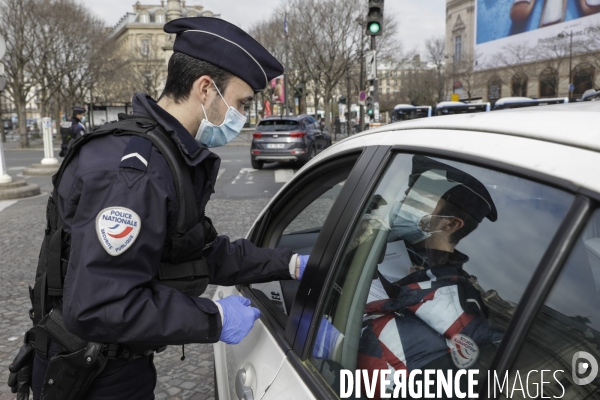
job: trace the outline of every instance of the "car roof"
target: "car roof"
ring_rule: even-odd
[[[322,159],[340,153],[373,145],[396,146],[410,146],[413,151],[441,153],[448,152],[481,158],[548,175],[600,193],[600,181],[597,177],[597,171],[600,164],[600,102],[581,102],[575,103],[468,114],[462,114],[410,120],[381,126],[350,137],[335,144],[321,153],[307,164],[306,168]]]
[[[295,121],[303,119],[308,117],[312,117],[312,116],[305,114],[301,115],[291,115],[284,116],[274,115],[268,116],[262,119],[261,122],[267,120],[295,120]]]
[[[523,137],[551,142],[600,152],[600,102],[582,102],[578,103],[563,104],[529,108],[522,108],[481,113],[452,115],[398,122],[373,129],[345,140],[350,140],[362,135],[375,135],[390,131],[416,129],[441,129],[486,132],[498,134]],[[572,131],[576,125],[577,133]]]

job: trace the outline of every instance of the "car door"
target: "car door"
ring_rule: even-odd
[[[503,346],[511,342],[515,324],[523,324],[520,311],[530,305],[529,286],[536,283],[540,269],[547,268],[545,258],[571,217],[576,203],[574,193],[526,178],[526,172],[514,174],[514,168],[503,169],[498,163],[486,167],[484,159],[472,164],[470,157],[461,162],[461,155],[417,154],[398,148],[381,155],[379,168],[373,160],[369,168],[380,173],[364,176],[368,180],[358,184],[336,229],[332,231],[325,251],[312,253],[296,298],[291,310],[285,337],[291,347],[270,390],[272,395],[284,393],[294,398],[295,393],[306,394],[308,389],[316,398],[338,398],[341,394],[341,370],[354,371],[382,362],[393,370],[444,366],[443,370],[478,369],[480,381],[476,389],[485,390],[486,371],[497,367],[499,358],[505,356]],[[402,279],[415,273],[410,268],[419,268],[410,252],[413,244],[394,238],[392,224],[396,214],[395,205],[403,202],[415,173],[415,156],[424,156],[469,175],[485,186],[497,210],[497,220],[484,219],[456,245],[456,250],[466,256],[463,268],[469,275],[468,281],[463,282],[471,297],[456,297],[456,308],[464,307],[460,316],[474,314],[478,323],[477,356],[460,360],[457,344],[439,348],[435,329],[446,326],[449,333],[456,321],[445,312],[433,313],[430,317],[417,320],[417,312],[406,311],[387,320],[382,331],[374,335],[365,335],[365,328],[378,323],[365,318],[372,296],[382,296],[381,287],[374,282],[384,273],[391,278]],[[413,322],[401,329],[404,319],[410,317]],[[452,180],[446,180],[432,185],[452,184]],[[380,398],[376,393],[367,397]]]
[[[493,380],[490,389],[493,397],[502,398],[549,397],[571,399],[598,398],[600,384],[598,363],[600,355],[600,211],[588,198],[580,197],[574,214],[580,216],[571,220],[570,229],[565,229],[565,246],[571,248],[570,255],[556,258],[543,272],[551,281],[545,287],[531,288],[532,292],[543,289],[537,303],[532,305],[530,314],[523,313],[523,320],[529,322],[521,325],[522,333],[514,335],[513,345],[517,345],[518,353],[499,361],[498,381],[506,379],[509,384],[521,378],[524,391],[516,391],[510,386],[503,392]],[[567,260],[561,268],[561,257]],[[508,365],[508,370],[501,367]]]
[[[267,247],[286,245],[295,251],[305,254],[318,254],[323,250],[320,245],[327,242],[331,231],[339,221],[337,214],[343,209],[373,155],[371,151],[358,149],[314,164],[287,185],[268,206],[250,231],[248,238],[256,244]],[[263,284],[225,288],[220,286],[214,295],[214,300],[231,295],[242,295],[248,297],[261,311],[261,316],[250,333],[240,344],[233,346],[219,342],[214,345],[216,380],[220,398],[235,399],[252,394],[256,398],[269,399],[273,391],[268,391],[280,370],[286,371],[284,362],[291,347],[288,336],[292,337],[295,331],[294,324],[290,319],[290,313],[294,308],[301,310],[301,305],[294,306],[295,301],[303,302],[302,298],[296,300],[300,281],[282,281]]]

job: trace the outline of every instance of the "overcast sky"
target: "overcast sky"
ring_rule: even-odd
[[[428,37],[443,35],[445,30],[445,10],[446,0],[386,0],[385,5],[386,14],[392,13],[400,21],[398,38],[407,50],[417,47],[424,57],[423,43]],[[218,14],[224,19],[233,23],[243,28],[247,28],[254,23],[268,17],[271,9],[285,2],[285,0],[187,0],[187,4],[200,5]],[[132,12],[135,0],[79,0],[110,25],[114,25],[127,12]],[[142,0],[141,4],[160,4],[160,0]]]

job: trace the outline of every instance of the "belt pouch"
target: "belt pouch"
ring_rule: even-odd
[[[102,353],[104,345],[96,343],[89,343],[86,347],[75,352],[66,354],[60,354],[52,358],[49,363],[43,386],[41,400],[78,400],[82,399],[93,380],[101,373],[106,365],[107,359]]]

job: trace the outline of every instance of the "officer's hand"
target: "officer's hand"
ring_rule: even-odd
[[[17,400],[28,400],[29,398],[30,388],[32,379],[34,348],[26,344],[25,344],[20,348],[19,352],[13,361],[9,366],[9,371],[8,386],[11,387],[11,392],[17,394]]]
[[[237,296],[231,296],[218,300],[223,312],[223,316],[222,331],[220,340],[228,344],[237,344],[249,333],[253,326],[256,319],[260,318],[260,311],[253,307],[249,307],[251,301],[245,297]]]
[[[310,255],[298,255],[298,257],[296,273],[297,280],[301,280],[308,261]]]
[[[315,358],[332,359],[334,350],[339,337],[340,333],[326,318],[322,318],[321,323],[320,323],[314,348],[313,349],[313,355]]]

